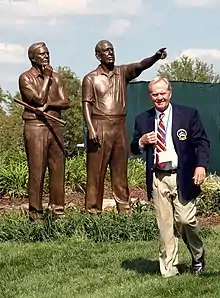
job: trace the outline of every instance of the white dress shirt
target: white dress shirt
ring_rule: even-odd
[[[165,170],[176,169],[178,164],[178,157],[175,150],[172,137],[172,106],[170,103],[168,107],[164,112],[163,111],[164,115],[163,120],[165,128],[166,134],[166,150],[168,151],[171,158],[171,161],[166,164],[163,168],[163,170]],[[161,113],[161,112],[155,109],[156,113],[155,118],[155,133],[157,136],[157,130],[159,122],[159,116]],[[155,148],[154,155],[154,163],[156,163],[156,150]],[[140,146],[140,147],[140,151],[143,152],[143,147]],[[139,145],[140,145],[140,141],[139,140]]]
[[[170,103],[168,107],[163,113],[164,113],[163,122],[165,127],[166,135],[166,150],[168,151],[171,158],[171,161],[166,164],[163,168],[163,170],[165,170],[176,169],[178,164],[178,157],[175,150],[172,137],[172,106]],[[155,132],[157,136],[157,130],[159,123],[159,115],[162,113],[157,110],[156,109],[155,124]],[[155,158],[154,162],[156,162],[156,151],[155,154]]]

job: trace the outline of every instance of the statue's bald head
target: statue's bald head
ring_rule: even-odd
[[[114,67],[115,58],[114,49],[112,43],[107,40],[101,40],[96,44],[95,49],[95,55],[96,57],[103,65],[111,67],[111,68]]]
[[[113,46],[111,42],[107,40],[101,40],[96,44],[95,49],[95,54],[100,54],[103,48],[106,44],[111,46],[113,49]]]

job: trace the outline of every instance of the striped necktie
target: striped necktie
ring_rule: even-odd
[[[157,135],[156,152],[156,166],[159,168],[163,168],[166,164],[166,162],[160,163],[159,162],[158,153],[164,151],[166,151],[166,144],[165,146],[166,135],[165,126],[163,121],[164,113],[161,113],[159,116],[159,122],[157,131]]]

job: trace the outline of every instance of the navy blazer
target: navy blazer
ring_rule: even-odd
[[[200,187],[195,185],[193,179],[195,167],[199,167],[199,166],[207,168],[209,164],[210,144],[200,118],[198,111],[193,108],[172,104],[172,136],[174,147],[178,157],[177,177],[178,185],[181,195],[185,200],[189,201],[197,197],[201,191]],[[154,107],[137,116],[135,120],[133,139],[130,145],[131,153],[135,155],[142,154],[139,150],[139,139],[144,134],[155,130],[155,116],[156,112]],[[153,145],[145,145],[146,157],[146,179],[148,199],[151,199],[152,195],[152,189],[154,166],[154,150]],[[185,134],[187,138],[184,138]]]

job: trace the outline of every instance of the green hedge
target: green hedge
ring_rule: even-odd
[[[113,212],[104,212],[98,215],[73,210],[69,210],[65,218],[54,221],[49,213],[45,213],[44,223],[40,224],[35,222],[31,222],[23,215],[19,213],[11,213],[0,217],[0,242],[9,241],[29,242],[44,241],[50,241],[66,237],[77,237],[89,239],[96,242],[102,242],[109,241],[113,242],[130,241],[136,241],[140,240],[147,241],[157,238],[157,229],[154,214],[151,212],[143,212],[145,213],[135,212],[129,216],[124,214],[119,215]]]
[[[158,235],[157,227],[154,213],[149,207],[145,207],[147,210],[142,210],[137,206],[133,208],[133,213],[130,215],[117,214],[113,212],[104,212],[98,215],[96,215],[69,209],[65,218],[54,221],[49,213],[45,213],[44,222],[41,224],[29,221],[25,216],[20,213],[14,213],[6,214],[0,217],[0,242],[10,241],[15,242],[27,242],[48,241],[52,241],[68,237],[75,237],[83,239],[88,239],[95,242],[111,242],[134,241],[148,241],[156,239]],[[202,233],[203,237],[205,237],[211,233],[215,233],[211,229],[203,228]]]

